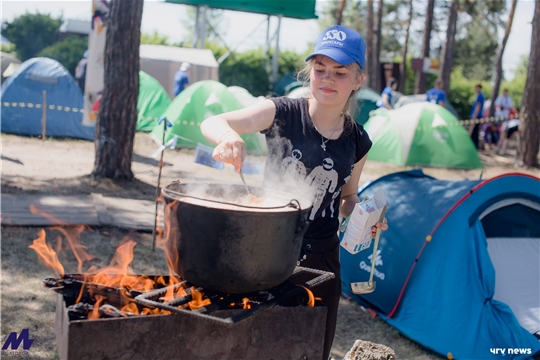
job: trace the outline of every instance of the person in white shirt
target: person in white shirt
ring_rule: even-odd
[[[503,91],[503,95],[500,95],[496,98],[495,103],[495,116],[499,117],[503,117],[507,119],[509,115],[510,109],[513,108],[513,103],[512,98],[508,96],[508,91],[509,90],[505,89]]]

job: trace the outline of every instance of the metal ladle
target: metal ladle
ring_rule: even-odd
[[[240,176],[246,191],[248,196],[252,194],[251,193],[248,187],[244,178],[242,170],[240,168],[239,174]]]
[[[373,279],[374,271],[376,262],[377,252],[379,240],[381,229],[377,227],[376,233],[371,262],[371,269],[370,274],[369,281],[365,282],[356,282],[350,284],[351,290],[354,294],[365,294],[370,293],[374,291],[376,287],[376,283]],[[382,211],[380,216],[379,221],[380,222],[384,221],[384,218],[386,210],[386,204]]]

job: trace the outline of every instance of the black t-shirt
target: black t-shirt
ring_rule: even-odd
[[[347,122],[352,126],[346,126],[342,134],[338,139],[332,140],[324,138],[315,128],[308,112],[308,99],[295,99],[283,97],[271,98],[276,107],[276,113],[274,121],[270,128],[262,132],[266,137],[268,152],[263,186],[307,197],[313,200],[313,208],[309,216],[310,224],[304,236],[309,239],[326,239],[335,235],[339,226],[338,218],[341,189],[350,179],[354,165],[366,155],[372,144],[368,135],[361,126],[347,116]]]

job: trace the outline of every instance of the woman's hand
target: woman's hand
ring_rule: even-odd
[[[245,157],[246,157],[247,151],[245,143],[238,133],[232,130],[230,130],[221,137],[218,145],[214,148],[212,156],[217,161],[221,161],[225,163],[232,164],[235,168],[236,172],[240,172],[241,167],[242,168]]]
[[[377,230],[377,228],[380,228],[382,232],[388,229],[387,219],[385,217],[383,221],[384,222],[377,222],[374,227],[373,225],[371,228],[371,234],[373,238],[375,238]]]

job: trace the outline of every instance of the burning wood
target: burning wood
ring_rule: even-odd
[[[290,281],[269,290],[246,294],[226,294],[193,286],[171,272],[169,276],[156,275],[152,276],[134,274],[131,265],[135,243],[131,239],[118,247],[110,265],[98,270],[94,265],[84,274],[64,274],[64,269],[51,245],[46,242],[45,231],[41,230],[38,237],[29,247],[36,251],[41,260],[49,267],[59,274],[60,278],[47,278],[43,281],[45,286],[63,295],[69,317],[72,320],[126,317],[140,315],[152,315],[178,313],[190,313],[231,324],[241,321],[258,312],[276,306],[315,306],[315,300],[309,288],[329,279],[334,274],[319,272],[311,269],[299,268],[298,273],[313,271],[311,281],[298,285]],[[76,230],[76,236],[69,236],[68,232],[62,229],[61,233],[68,237],[69,247],[77,258],[80,270],[85,261],[92,259],[92,256],[84,251],[85,247],[78,241],[80,232]],[[245,311],[230,318],[216,318],[209,314],[215,311],[225,309],[240,309]],[[61,238],[58,238],[57,251],[61,250]]]

